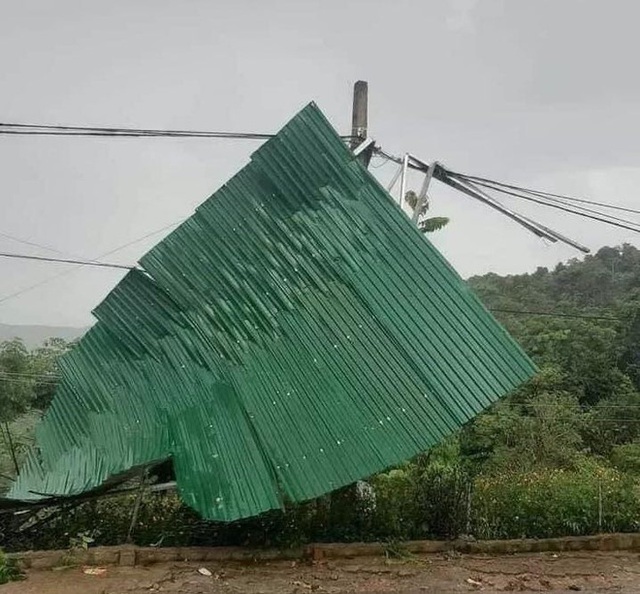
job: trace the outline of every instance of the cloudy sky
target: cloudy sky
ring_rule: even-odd
[[[394,153],[409,151],[426,160],[438,159],[453,169],[630,206],[640,205],[640,78],[637,73],[639,4],[631,0],[432,0],[306,0],[110,0],[2,0],[0,122],[274,132],[308,101],[315,100],[341,133],[349,133],[352,84],[359,78],[370,81],[370,132],[382,146]],[[257,145],[254,141],[58,138],[1,136],[0,141],[0,232],[58,249],[66,255],[94,258],[183,218],[246,162]],[[452,217],[451,225],[433,239],[463,276],[487,272],[510,273],[529,271],[580,255],[570,248],[546,244],[499,215],[435,184],[432,193],[434,214]],[[91,322],[90,312],[122,275],[116,271],[0,259],[0,323],[85,325]],[[592,248],[637,240],[636,235],[515,202],[511,205]],[[109,256],[111,261],[132,263],[162,237],[160,233]],[[52,254],[0,236],[0,251]],[[393,174],[393,166],[375,161],[374,173],[384,180]]]

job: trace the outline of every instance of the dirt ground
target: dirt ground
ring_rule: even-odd
[[[492,557],[484,556],[438,555],[400,559],[367,558],[309,563],[279,562],[250,565],[230,564],[161,564],[144,567],[71,568],[28,572],[25,581],[0,586],[0,594],[119,594],[130,593],[203,594],[216,593],[279,594],[312,592],[338,594],[355,593],[393,593],[410,594],[428,592],[599,592],[640,592],[640,556],[635,553],[553,553]],[[97,570],[101,575],[86,573]]]

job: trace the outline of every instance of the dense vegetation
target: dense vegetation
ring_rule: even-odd
[[[594,255],[529,274],[503,277],[493,274],[469,279],[470,285],[539,365],[539,373],[532,381],[491,408],[434,450],[369,481],[374,491],[363,497],[361,489],[348,488],[319,500],[244,522],[223,526],[201,521],[173,495],[145,495],[134,531],[134,539],[142,544],[282,544],[312,540],[395,539],[456,536],[466,534],[487,538],[531,536],[538,537],[637,529],[640,512],[640,251],[628,244],[618,248],[604,248]],[[18,461],[31,434],[34,420],[51,399],[56,358],[65,348],[64,342],[52,342],[30,353],[17,340],[0,346],[0,473],[11,476],[15,463],[11,443]],[[108,499],[76,507],[31,536],[38,546],[58,546],[69,534],[90,533],[104,544],[126,539],[135,495],[115,501]]]
[[[640,471],[640,447],[638,441],[640,433],[640,252],[629,244],[619,248],[602,248],[596,255],[558,265],[554,271],[539,268],[534,274],[503,277],[491,274],[471,279],[470,284],[490,309],[507,311],[550,312],[551,316],[523,314],[495,313],[539,366],[540,372],[534,380],[478,418],[460,434],[461,454],[470,465],[480,472],[531,471],[543,468],[574,469],[587,459],[610,465],[622,471]]]
[[[63,339],[53,338],[48,340],[40,347],[29,351],[20,339],[14,339],[0,343],[0,493],[6,490],[10,479],[15,473],[28,447],[33,441],[34,428],[40,416],[49,404],[53,396],[58,375],[57,368],[57,359],[70,347]]]

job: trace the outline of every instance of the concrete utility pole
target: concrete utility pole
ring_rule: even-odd
[[[354,86],[353,98],[352,121],[352,132],[351,149],[353,150],[367,138],[368,128],[368,83],[365,81],[357,81]],[[372,147],[363,151],[358,157],[364,165],[368,167],[372,154]]]

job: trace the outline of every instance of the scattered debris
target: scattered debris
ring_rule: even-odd
[[[464,557],[464,562],[446,561],[434,554],[430,565],[386,564],[383,556],[358,559],[357,563],[347,559],[332,560],[332,570],[309,567],[301,561],[292,569],[290,560],[265,564],[243,563],[222,565],[212,560],[185,563],[163,562],[132,567],[102,565],[108,569],[105,577],[98,577],[100,566],[85,563],[64,573],[32,569],[27,570],[28,580],[22,584],[12,584],[8,590],[17,594],[32,594],[36,592],[63,592],[67,594],[85,594],[91,589],[108,594],[138,593],[143,594],[199,594],[216,592],[220,594],[325,594],[341,592],[358,592],[365,594],[400,592],[450,592],[480,594],[487,592],[506,593],[561,592],[581,594],[585,592],[638,592],[637,579],[640,574],[640,559],[636,554],[615,552],[567,552],[559,553],[559,559],[551,562],[551,553],[491,556],[477,555]],[[198,571],[203,567],[213,574],[209,577]],[[614,569],[625,564],[625,571]],[[90,570],[86,578],[83,570]]]
[[[103,567],[84,567],[83,569],[83,573],[87,575],[100,576],[105,576],[107,573],[107,568]]]

